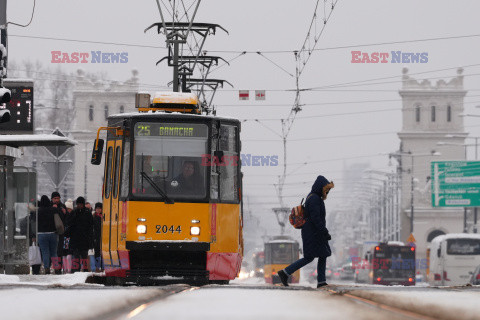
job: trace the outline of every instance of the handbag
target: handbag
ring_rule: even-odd
[[[59,235],[63,235],[65,231],[65,229],[62,221],[58,213],[55,213],[54,215],[54,219],[55,225],[57,232]]]
[[[40,249],[33,241],[32,246],[29,247],[28,258],[29,256],[29,265],[40,265],[42,262]]]

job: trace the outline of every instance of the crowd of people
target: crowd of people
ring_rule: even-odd
[[[38,203],[38,208],[31,207],[31,217],[37,216],[36,230],[31,231],[31,242],[37,242],[40,250],[44,273],[49,275],[52,271],[56,274],[69,273],[80,271],[94,271],[99,272],[104,268],[101,256],[101,238],[103,217],[102,208],[102,203],[96,203],[93,209],[90,203],[80,196],[74,201],[70,198],[63,204],[59,192],[53,192],[50,199],[47,195],[43,195]],[[41,264],[34,264],[32,268],[32,274],[40,274]]]

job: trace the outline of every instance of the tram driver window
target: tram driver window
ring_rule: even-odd
[[[134,175],[132,193],[140,197],[162,197],[159,190],[170,198],[175,199],[203,199],[206,195],[206,166],[201,165],[202,157],[207,151],[208,127],[202,124],[174,123],[137,123],[135,127],[135,142]]]

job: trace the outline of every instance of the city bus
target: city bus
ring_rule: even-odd
[[[430,246],[429,259],[429,266],[428,281],[430,285],[440,286],[463,285],[468,283],[473,272],[480,264],[480,234],[448,234],[438,236],[433,239]]]
[[[371,247],[371,248],[366,255],[367,263],[360,266],[354,265],[354,269],[361,268],[368,270],[368,277],[367,282],[371,284],[390,285],[401,285],[410,286],[415,285],[415,274],[416,268],[415,247],[409,246],[405,246],[403,242],[390,241],[386,243],[380,243]]]
[[[275,236],[272,240],[265,242],[264,251],[265,260],[264,273],[265,282],[273,284],[280,283],[280,280],[277,273],[293,262],[299,259],[299,242],[287,236]],[[299,283],[300,279],[300,270],[298,270],[289,277],[289,283]]]
[[[104,260],[107,283],[151,283],[156,280],[189,283],[214,283],[225,284],[236,277],[240,270],[243,256],[242,176],[239,158],[240,150],[240,122],[236,119],[201,114],[198,98],[192,93],[163,92],[153,96],[143,93],[136,94],[136,105],[139,112],[117,114],[108,117],[108,126],[99,128],[95,142],[91,162],[96,165],[100,164],[104,145],[105,149],[103,196],[102,256]],[[100,138],[100,132],[106,132],[106,141]]]

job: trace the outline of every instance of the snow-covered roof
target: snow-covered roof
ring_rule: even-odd
[[[222,117],[210,115],[202,115],[188,114],[177,112],[166,113],[162,112],[149,112],[134,112],[114,114],[109,116],[109,118],[123,118],[127,117],[138,118],[148,117],[159,118],[175,118],[179,116],[195,119],[202,118],[208,119],[225,120],[231,120],[240,121],[236,118],[232,117]]]
[[[21,82],[30,83],[35,81],[33,79],[25,78],[6,78],[2,80],[4,81],[2,82],[7,83],[16,83]]]
[[[280,240],[274,240],[268,241],[265,243],[297,243],[297,241],[289,239],[278,239]]]
[[[388,241],[387,244],[390,245],[405,246],[405,243],[400,241]]]
[[[452,234],[441,235],[436,237],[432,240],[432,244],[434,243],[438,243],[445,240],[452,239],[476,239],[480,240],[480,234],[476,234],[458,233],[450,233]]]
[[[0,145],[5,145],[13,147],[32,146],[61,146],[65,145],[72,146],[77,144],[76,141],[69,138],[51,134],[42,134],[28,135],[0,135]]]

